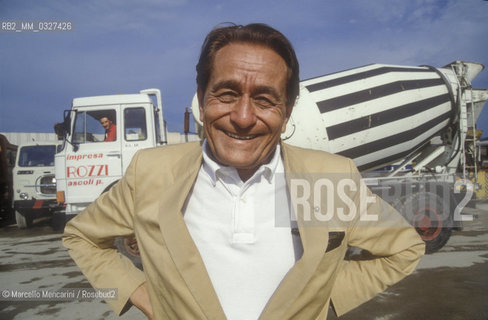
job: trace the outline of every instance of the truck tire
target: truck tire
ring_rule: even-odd
[[[142,263],[139,251],[135,237],[130,238],[118,237],[115,240],[115,246],[120,253],[125,256],[129,258],[136,267],[142,270]]]
[[[15,211],[15,217],[17,225],[19,229],[24,229],[32,227],[33,222],[33,218],[27,215],[25,216],[16,210]]]
[[[445,201],[435,193],[427,192],[418,192],[406,197],[403,201],[401,206],[401,210],[403,214],[414,227],[426,244],[426,254],[434,253],[443,247],[450,238],[452,229],[452,217],[449,208]]]

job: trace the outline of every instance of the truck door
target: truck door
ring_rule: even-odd
[[[146,104],[144,105],[122,105],[122,110],[121,114],[123,118],[123,125],[122,148],[123,152],[122,165],[124,173],[127,168],[135,153],[140,149],[152,147],[156,146],[152,117],[153,116],[151,112],[152,105]]]
[[[123,134],[121,128],[120,106],[112,106],[108,107],[94,107],[77,110],[74,125],[72,136],[72,147],[69,147],[66,156],[66,170],[67,188],[66,193],[72,203],[76,203],[91,202],[102,193],[105,189],[122,176],[122,161],[121,146]]]

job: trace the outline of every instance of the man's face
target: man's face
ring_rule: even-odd
[[[289,115],[286,109],[286,85],[287,67],[283,59],[271,49],[258,45],[238,43],[233,43],[221,48],[215,55],[212,72],[205,92],[198,91],[200,110],[200,119],[204,124],[204,129],[210,150],[217,161],[223,165],[235,167],[238,171],[242,178],[249,178],[259,166],[269,161],[280,138],[280,134],[284,132]]]
[[[105,130],[108,130],[112,124],[112,120],[111,122],[107,117],[102,117],[100,120],[101,125],[102,125]]]

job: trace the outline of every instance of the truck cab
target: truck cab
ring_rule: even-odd
[[[163,120],[160,91],[156,89],[142,90],[139,94],[129,94],[76,98],[73,101],[72,109],[66,112],[64,124],[66,135],[61,151],[56,155],[56,173],[58,202],[66,204],[66,216],[77,214],[83,210],[101,194],[106,191],[121,178],[137,150],[167,144],[167,135]],[[151,95],[156,97],[156,106],[153,102]]]
[[[167,132],[163,114],[160,91],[156,89],[141,90],[138,94],[127,94],[74,98],[71,110],[65,110],[63,123],[54,127],[57,132],[65,137],[59,151],[55,156],[56,199],[60,207],[64,208],[64,219],[68,220],[85,209],[92,202],[118,182],[125,172],[136,152],[140,149],[199,140],[198,136],[190,133],[185,129],[185,135],[175,132]],[[137,266],[141,265],[137,244],[134,238],[116,238],[115,245],[120,252],[130,258]],[[185,121],[189,121],[189,116],[185,115]],[[185,128],[189,126],[185,123]]]
[[[49,216],[57,205],[56,202],[56,185],[54,171],[54,159],[58,142],[56,141],[38,141],[34,142],[23,143],[19,145],[13,173],[13,205],[15,212],[16,221],[19,228],[26,228],[31,226],[34,219],[45,216]]]

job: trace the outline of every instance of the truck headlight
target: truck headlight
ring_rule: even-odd
[[[28,198],[28,194],[25,192],[23,192],[19,194],[20,199],[25,200],[29,199]]]
[[[43,194],[56,194],[56,180],[54,175],[45,175],[47,176],[43,176],[40,180],[40,192]]]

